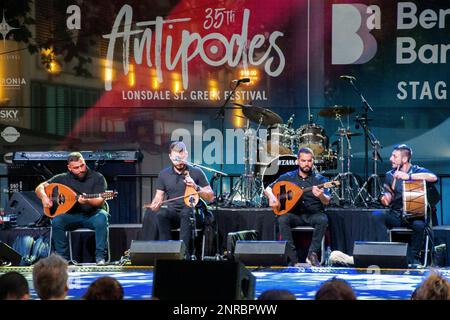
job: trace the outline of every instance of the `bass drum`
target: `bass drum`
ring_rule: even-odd
[[[262,171],[262,177],[263,187],[265,188],[271,183],[276,180],[280,176],[285,173],[298,169],[297,157],[293,155],[283,155],[275,158],[269,163],[263,166]]]

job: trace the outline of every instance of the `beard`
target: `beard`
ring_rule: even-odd
[[[82,181],[86,178],[87,172],[88,171],[83,171],[85,172],[81,172],[77,175],[73,174],[73,176],[74,176],[76,180]]]
[[[311,167],[299,167],[301,172],[308,174],[311,173],[312,169]]]

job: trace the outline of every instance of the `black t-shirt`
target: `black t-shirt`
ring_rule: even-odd
[[[69,187],[79,194],[85,193],[86,194],[92,194],[103,193],[107,188],[107,184],[106,180],[102,174],[98,172],[88,169],[85,178],[81,180],[76,179],[74,175],[70,172],[68,172],[56,175],[47,181],[49,183],[60,183],[65,185]],[[80,203],[76,203],[67,213],[91,213],[98,209],[98,207],[94,207],[90,205],[86,204],[81,205]]]
[[[286,181],[291,182],[298,186],[302,188],[306,188],[322,184],[329,181],[323,176],[319,174],[314,173],[310,174],[307,178],[302,178],[299,174],[299,169],[292,171],[288,172],[280,176],[280,177],[268,186],[271,187],[277,182],[282,181]],[[304,213],[311,214],[324,211],[324,206],[318,197],[314,196],[311,190],[310,192],[304,192],[301,197],[297,204],[290,212],[295,214]],[[324,194],[328,196],[330,195],[328,189],[324,189]]]
[[[174,170],[173,166],[164,169],[159,173],[158,178],[156,182],[156,189],[160,190],[165,192],[167,199],[171,199],[177,197],[183,196],[185,193],[186,186],[184,182],[185,175],[182,173],[178,173]],[[196,184],[202,187],[208,186],[209,184],[203,171],[198,168],[186,166],[186,170],[189,171],[189,174]],[[177,209],[181,209],[185,206],[184,199],[182,198],[171,202],[167,203],[168,207]]]
[[[391,209],[403,211],[403,180],[397,178],[395,185],[394,191],[394,195],[390,205]],[[412,165],[407,173],[409,174],[420,173],[428,173],[433,174],[429,169],[424,168],[417,165]],[[391,189],[393,180],[393,175],[398,169],[392,169],[386,173],[385,184],[389,186],[389,190]]]

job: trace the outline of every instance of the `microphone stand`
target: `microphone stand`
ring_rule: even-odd
[[[224,102],[221,106],[216,115],[215,120],[219,119],[220,117],[221,121],[221,126],[220,130],[223,136],[225,136],[224,131],[225,111],[225,107],[233,96],[234,96],[236,90],[241,83],[241,82],[242,81],[238,80],[231,93]],[[220,165],[220,171],[223,171],[224,157],[224,147],[222,143],[222,151],[221,153],[222,157]],[[222,174],[219,180],[220,188],[220,198],[223,198],[222,191],[222,176],[226,174]]]
[[[217,179],[220,183],[222,175],[223,176],[227,176],[229,175],[225,173],[211,168],[187,161],[186,160],[183,162],[193,167],[198,167],[208,171],[214,173],[210,183],[213,189],[215,198],[215,210],[216,214],[218,212],[219,194],[219,186],[214,187],[214,183]],[[218,229],[217,221],[215,222],[216,244],[216,253],[215,260],[221,260],[221,256],[219,252]]]
[[[364,130],[365,142],[364,148],[365,154],[364,170],[365,174],[365,180],[369,179],[368,178],[368,142],[369,138],[368,125],[368,113],[369,109],[372,113],[374,111],[368,103],[361,92],[354,83],[352,78],[350,78],[349,81],[352,86],[354,90],[360,97],[364,108],[363,119],[362,119],[365,125],[363,125]]]
[[[197,237],[197,230],[196,215],[194,198],[193,194],[189,196],[189,200],[190,206],[192,211],[191,212],[192,215],[190,221],[191,219],[191,227],[192,239],[191,241],[192,245],[192,249],[191,260],[197,260],[196,253],[196,246],[195,241]]]

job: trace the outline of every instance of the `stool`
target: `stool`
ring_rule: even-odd
[[[395,227],[393,228],[388,230],[389,237],[389,241],[392,242],[392,234],[394,233],[407,234],[411,235],[414,231],[412,229],[405,227]],[[428,263],[428,254],[430,242],[431,239],[428,233],[426,234],[425,243],[424,258],[424,262],[423,266],[426,267]]]
[[[301,232],[312,232],[314,231],[314,227],[310,226],[298,226],[290,229],[293,233],[294,231]],[[321,243],[321,261],[319,262],[324,263],[325,261],[325,234],[322,238]]]
[[[95,233],[95,231],[90,229],[84,228],[80,228],[71,231],[67,231],[66,233],[68,238],[69,250],[69,255],[70,261],[74,262],[73,258],[72,239],[72,233],[79,233],[86,232]],[[109,227],[108,229],[107,244],[108,256],[108,260],[105,262],[110,262],[111,260],[110,240],[109,237]]]

